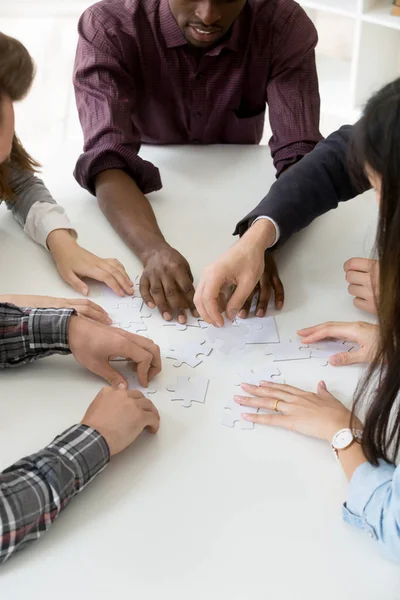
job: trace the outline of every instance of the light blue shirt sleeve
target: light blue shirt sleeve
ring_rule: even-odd
[[[374,466],[369,463],[364,463],[357,468],[350,482],[348,499],[343,508],[343,518],[349,524],[367,532],[371,538],[376,540],[387,558],[400,563],[400,466],[397,468],[380,459],[379,466]]]

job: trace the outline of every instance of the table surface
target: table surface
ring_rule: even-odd
[[[270,364],[271,358],[263,355],[264,346],[252,346],[240,357],[227,357],[216,350],[194,371],[211,379],[206,404],[186,409],[169,400],[164,388],[177,375],[193,374],[189,367],[176,368],[167,359],[158,382],[160,392],[154,398],[163,419],[158,436],[143,435],[135,445],[122,454],[68,507],[48,533],[1,568],[0,588],[2,599],[57,599],[84,598],[135,597],[145,600],[161,598],[255,600],[261,599],[354,600],[399,599],[399,568],[381,558],[376,545],[366,535],[342,523],[341,505],[345,498],[347,484],[327,444],[292,433],[258,426],[252,431],[225,428],[219,423],[223,405],[235,392],[234,379],[239,368]],[[145,148],[142,154],[160,167],[165,188],[150,198],[166,238],[189,259],[197,280],[202,269],[233,243],[232,232],[235,222],[259,201],[275,178],[268,147],[215,147],[201,148]],[[286,307],[276,318],[281,339],[293,336],[298,328],[327,320],[365,320],[365,316],[352,306],[343,272],[343,261],[352,256],[369,256],[373,242],[377,209],[371,192],[322,217],[293,239],[280,251],[278,260],[286,291]],[[71,357],[51,357],[32,365],[2,373],[0,404],[0,469],[47,444],[57,434],[78,421],[103,382],[79,367]],[[140,273],[140,264],[103,218],[94,198],[79,188],[70,175],[79,148],[67,147],[44,167],[45,180],[77,226],[82,244],[99,255],[119,258],[132,274]],[[0,255],[3,292],[51,294],[70,297],[75,294],[60,280],[47,253],[26,238],[7,210],[0,215]],[[342,401],[349,403],[361,371],[358,367],[335,369],[312,360],[279,364],[286,382],[313,390],[321,378]],[[150,336],[163,346],[174,339],[203,339],[204,332],[192,330],[184,333],[163,327],[158,316],[149,319]]]

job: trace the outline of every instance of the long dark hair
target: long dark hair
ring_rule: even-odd
[[[0,32],[0,99],[6,96],[10,98],[12,102],[20,101],[28,92],[34,79],[35,71],[34,64],[27,50],[19,41]],[[34,171],[40,166],[26,151],[17,137],[14,136],[10,158],[10,162],[22,170]],[[0,165],[0,200],[5,199],[12,199],[13,195],[8,182],[8,164]]]
[[[400,448],[400,405],[399,401],[400,381],[400,78],[373,95],[366,106],[361,120],[356,126],[352,152],[356,154],[357,161],[380,176],[382,181],[379,217],[376,240],[376,254],[379,260],[379,296],[377,303],[380,338],[379,347],[375,358],[368,371],[356,391],[353,408],[353,416],[369,396],[362,442],[363,450],[369,462],[376,465],[381,458],[393,463]],[[376,390],[370,392],[375,382]]]

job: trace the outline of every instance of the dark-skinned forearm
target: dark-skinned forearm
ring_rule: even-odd
[[[167,245],[167,243],[158,225],[153,209],[147,199],[130,176],[121,170],[114,169],[102,172],[96,178],[96,193],[99,205],[105,216],[119,235],[143,262],[151,251]]]

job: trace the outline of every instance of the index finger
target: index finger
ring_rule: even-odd
[[[299,331],[298,334],[302,339],[302,343],[311,343],[330,338],[356,341],[358,336],[356,331],[357,323],[352,323],[330,322]]]
[[[148,387],[148,374],[152,363],[153,357],[151,353],[144,349],[134,342],[132,342],[124,337],[124,342],[121,346],[121,350],[118,350],[118,355],[130,360],[137,364],[137,375],[140,385],[144,387]]]
[[[370,259],[355,257],[348,260],[344,263],[344,268],[345,272],[353,271],[366,272],[364,273],[370,272],[370,266],[371,262]]]
[[[253,282],[252,279],[247,278],[243,278],[238,284],[228,303],[226,308],[226,312],[227,316],[231,319],[235,318],[241,308],[245,303],[246,299],[249,297],[258,281]]]
[[[162,371],[162,364],[160,348],[151,340],[142,336],[135,334],[133,334],[123,330],[120,332],[126,337],[129,342],[138,346],[142,348],[149,353],[152,357],[151,363],[148,376],[149,375],[148,379],[150,380]]]

